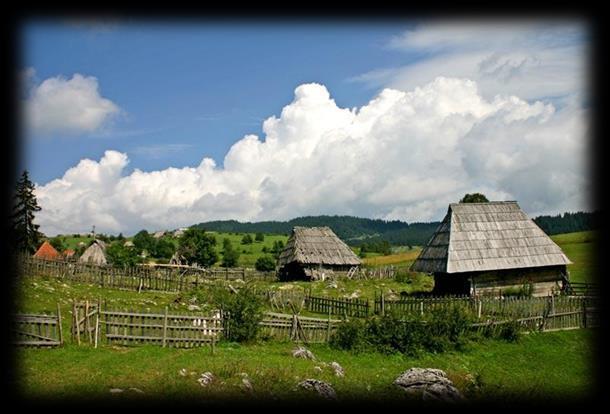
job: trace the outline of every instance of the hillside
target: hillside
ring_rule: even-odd
[[[426,223],[414,223],[410,224],[399,220],[388,221],[377,219],[372,219],[349,216],[312,216],[300,217],[287,221],[266,221],[253,223],[249,222],[243,223],[234,220],[214,221],[200,223],[194,226],[209,231],[232,233],[254,233],[261,232],[267,234],[279,234],[288,235],[295,226],[313,227],[318,226],[328,226],[343,240],[350,245],[357,246],[366,241],[386,240],[395,245],[420,245],[425,244],[438,225],[438,222]]]
[[[387,221],[379,219],[372,219],[349,216],[337,216],[322,215],[299,217],[286,221],[239,222],[235,220],[214,221],[199,223],[194,226],[210,231],[230,233],[257,233],[289,235],[294,226],[328,226],[343,240],[351,246],[359,246],[363,243],[386,241],[394,245],[408,245],[412,246],[425,245],[441,222],[436,221],[428,223],[409,223],[397,220]],[[580,212],[576,213],[566,213],[555,216],[540,216],[533,219],[548,235],[592,230],[597,228],[599,212]]]

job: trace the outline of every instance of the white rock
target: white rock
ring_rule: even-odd
[[[336,376],[340,377],[344,377],[344,370],[338,363],[333,361],[331,364],[330,364],[334,371]]]
[[[315,357],[312,352],[303,347],[298,347],[297,349],[292,352],[293,357],[300,358],[315,360]]]
[[[197,380],[202,387],[204,387],[210,384],[214,379],[214,377],[212,373],[210,372],[204,372],[206,373],[202,373],[200,378]]]
[[[179,371],[179,375],[183,376],[187,376],[187,370],[184,368]]]
[[[119,388],[112,388],[108,391],[113,394],[120,393],[124,392],[124,390]]]

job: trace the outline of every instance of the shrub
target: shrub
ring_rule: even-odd
[[[261,271],[271,271],[275,270],[276,261],[273,257],[268,255],[265,255],[260,257],[256,260],[255,265],[256,270]]]
[[[253,242],[253,240],[250,234],[246,234],[242,237],[241,244],[252,244]]]
[[[247,287],[241,289],[236,293],[231,292],[223,288],[216,288],[212,294],[214,303],[221,311],[224,317],[225,337],[227,340],[237,342],[245,342],[254,340],[258,334],[259,328],[259,322],[263,319],[262,301],[260,297],[256,295],[254,291]]]
[[[337,349],[349,350],[355,352],[362,352],[368,350],[371,346],[368,341],[367,322],[359,319],[353,319],[339,325],[335,332],[328,342],[330,346]]]
[[[259,232],[260,233],[256,233],[255,237],[255,241],[258,242],[264,242],[264,234]]]

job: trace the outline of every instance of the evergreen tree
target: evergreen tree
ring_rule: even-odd
[[[13,206],[11,217],[11,230],[14,241],[15,250],[34,253],[39,246],[44,235],[38,230],[40,226],[34,223],[34,214],[41,210],[37,203],[34,193],[34,185],[30,180],[27,171],[24,171],[17,183],[14,195]]]
[[[237,266],[238,260],[240,256],[239,250],[234,248],[229,238],[225,238],[223,241],[223,259],[221,265],[223,267],[233,267]]]

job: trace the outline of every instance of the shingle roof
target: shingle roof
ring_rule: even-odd
[[[37,251],[35,252],[34,257],[39,258],[45,259],[52,260],[60,258],[60,254],[48,241],[44,241]]]
[[[515,201],[503,201],[501,202],[475,203],[460,203],[450,204],[447,214],[411,268],[412,271],[456,273],[570,264],[571,262],[554,242],[523,212]]]
[[[360,265],[361,261],[347,245],[340,239],[335,234],[329,227],[297,227],[293,228],[292,234],[288,240],[286,246],[280,255],[279,261],[279,265],[283,266],[289,263],[296,262],[302,264],[345,265]]]
[[[79,259],[79,262],[88,263],[92,263],[102,265],[108,264],[107,263],[105,252],[106,246],[104,242],[96,239],[83,253]]]

